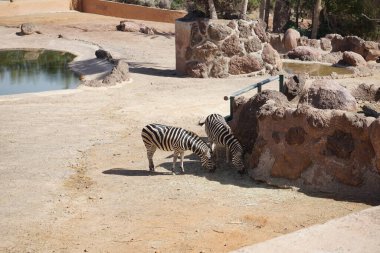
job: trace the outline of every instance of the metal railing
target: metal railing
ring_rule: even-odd
[[[262,86],[270,82],[277,80],[279,80],[279,90],[280,92],[284,92],[284,88],[283,81],[284,83],[284,78],[283,74],[278,76],[274,76],[254,84],[248,86],[237,91],[233,93],[229,96],[225,96],[223,100],[230,100],[230,115],[229,115],[225,117],[226,121],[231,121],[233,118],[233,106],[235,98],[236,97],[253,89],[257,88],[259,93],[260,92],[262,91]]]

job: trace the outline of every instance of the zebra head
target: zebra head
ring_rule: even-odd
[[[213,158],[211,149],[207,146],[203,151],[201,157],[201,162],[202,166],[212,172],[215,171],[216,166]]]

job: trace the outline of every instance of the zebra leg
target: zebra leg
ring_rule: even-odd
[[[176,163],[178,156],[179,153],[176,151],[174,151],[173,158],[173,162],[172,171],[174,174]]]
[[[225,149],[226,147],[226,163],[228,164],[230,160],[230,154],[229,149],[226,145]]]
[[[153,156],[156,150],[156,146],[146,146],[147,150],[147,155],[149,163],[149,169],[150,171],[154,171],[155,169],[154,170]]]
[[[181,166],[180,164],[181,168],[183,174],[184,172],[183,160],[184,158],[184,151],[180,152]]]

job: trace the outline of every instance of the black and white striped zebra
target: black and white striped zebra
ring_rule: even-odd
[[[209,140],[212,151],[214,151],[216,145],[220,146],[224,146],[226,148],[226,152],[227,164],[229,161],[229,151],[232,155],[232,162],[234,166],[240,174],[244,173],[243,153],[243,149],[241,144],[233,134],[231,129],[227,123],[222,115],[218,114],[211,114],[207,116],[204,122],[199,122],[199,125],[205,125],[205,130]]]
[[[181,169],[184,173],[183,161],[184,153],[185,150],[190,150],[200,157],[202,166],[211,171],[213,171],[215,168],[210,147],[205,142],[201,140],[199,136],[192,132],[186,130],[182,128],[163,125],[161,124],[148,124],[142,130],[142,138],[147,151],[147,155],[149,163],[149,170],[154,172],[153,156],[157,148],[166,151],[174,151],[172,172],[174,172],[177,158],[180,154],[181,162]]]

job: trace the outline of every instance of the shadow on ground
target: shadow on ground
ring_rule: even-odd
[[[175,69],[163,69],[150,63],[129,62],[129,71],[132,73],[144,74],[149,75],[155,76],[170,77],[178,77]]]
[[[103,77],[106,75],[112,70],[113,66],[112,64],[105,60],[94,58],[95,59],[91,59],[79,61],[75,61],[71,63],[70,62],[70,66],[74,71],[78,71],[84,75],[93,75],[97,74],[101,76],[99,77]]]

